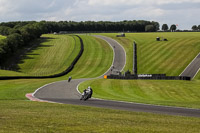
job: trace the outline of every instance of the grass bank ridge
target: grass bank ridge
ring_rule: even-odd
[[[69,67],[64,71],[60,73],[47,76],[0,76],[0,80],[4,80],[19,79],[38,79],[53,78],[60,77],[65,75],[72,71],[72,70],[74,67],[74,66],[80,58],[82,55],[84,50],[84,46],[83,41],[81,37],[77,35],[74,36],[77,36],[79,38],[81,46],[81,48],[78,55],[76,57]]]

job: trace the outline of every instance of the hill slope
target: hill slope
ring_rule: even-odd
[[[105,34],[103,35],[109,36],[115,39],[121,43],[125,48],[127,52],[127,64],[125,68],[125,72],[127,70],[131,70],[132,72],[133,62],[133,47],[132,45],[134,40],[137,44],[138,50],[138,73],[143,74],[149,73],[150,74],[164,73],[170,76],[176,76],[180,74],[185,68],[196,56],[200,51],[200,37],[199,39],[200,34],[199,32],[185,33],[180,33],[174,32],[176,33],[134,33],[126,34],[125,38],[121,37],[117,38],[116,35],[118,34]],[[167,41],[159,41],[161,42],[156,41],[156,37],[166,38],[169,40]]]

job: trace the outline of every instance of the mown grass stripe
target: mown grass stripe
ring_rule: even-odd
[[[173,51],[172,47],[173,43],[170,45],[168,45],[163,49],[159,52],[159,57],[158,55],[153,57],[149,62],[147,62],[146,66],[151,66],[145,69],[149,72],[150,72],[158,70],[159,67],[161,63],[166,61],[166,59],[169,59],[173,53]]]
[[[83,40],[83,42],[85,45],[85,49],[83,54],[83,58],[81,58],[77,65],[80,66],[81,63],[83,65],[87,67],[81,67],[79,68],[75,66],[74,71],[77,71],[77,73],[75,73],[73,77],[79,76],[79,73],[82,73],[81,77],[85,77],[85,75],[90,75],[88,74],[92,71],[87,69],[89,68],[91,69],[93,68],[92,65],[95,61],[94,62],[93,58],[95,54],[95,53],[91,51],[95,51],[95,47],[94,49],[95,46],[91,46],[93,45],[93,42],[89,42],[93,39],[89,40],[87,36],[87,38],[83,36],[81,36]],[[100,54],[97,51],[96,55]],[[87,58],[90,57],[92,58]]]
[[[185,51],[185,47],[181,47],[175,52],[177,53],[172,54],[170,58],[167,60],[170,60],[165,62],[172,62],[170,63],[169,63],[164,66],[162,66],[163,68],[166,67],[166,73],[169,73],[170,71],[172,72],[169,74],[174,75],[179,75],[180,73],[180,71],[172,71],[170,70],[173,70],[175,68],[182,68],[180,67],[185,66],[184,63],[185,62],[190,62],[192,56],[187,56],[192,53],[190,52],[192,51]],[[188,43],[192,44],[190,43],[194,42],[192,40],[188,40],[187,44]],[[171,60],[173,59],[176,58],[176,60],[175,61]],[[188,58],[189,57],[191,58]]]
[[[161,62],[162,62],[161,57],[159,56],[153,56],[152,58],[145,62],[141,61],[140,65],[138,66],[142,65],[140,66],[144,65],[143,69],[141,70],[145,73],[150,73],[153,67],[154,69],[157,65],[158,64]],[[165,53],[170,50],[170,46],[167,46],[166,48],[161,51],[160,52],[161,55]],[[139,68],[139,72],[142,72],[140,70]],[[169,52],[168,53],[169,55]]]
[[[159,54],[157,53],[161,51],[162,48],[163,50],[164,45],[160,46],[153,45],[155,46],[148,48],[148,50],[144,50],[144,52],[142,48],[140,53],[140,50],[138,56],[140,57],[139,59],[139,63],[142,62],[140,63],[144,65],[144,66],[148,64],[145,64],[146,62],[153,63],[149,61],[153,60],[151,59],[157,57],[154,55]],[[149,46],[151,46],[150,44]]]
[[[72,37],[64,35],[57,36],[53,35],[43,35],[46,37],[52,37],[48,40],[51,42],[46,42],[42,44],[40,48],[32,53],[30,53],[34,55],[30,57],[35,59],[33,60],[25,60],[25,64],[24,62],[21,66],[21,71],[25,73],[29,73],[29,75],[43,75],[44,73],[49,75],[50,74],[55,74],[63,71],[68,67],[66,66],[61,66],[62,63],[65,62],[65,59],[69,59],[68,58],[72,52],[75,44]],[[73,52],[76,54],[77,54],[77,52]],[[54,54],[59,53],[56,55]],[[72,44],[69,43],[73,42],[72,43]],[[72,61],[70,60],[69,60],[70,62]],[[68,66],[70,65],[69,63]]]
[[[82,40],[83,39],[85,47],[85,50],[82,57],[80,58],[79,62],[75,65],[74,69],[75,70],[68,74],[71,75],[73,77],[78,78],[82,78],[86,77],[88,78],[92,78],[100,76],[108,70],[112,64],[113,54],[111,47],[104,41],[96,38],[92,36],[89,36],[81,35]]]
[[[101,98],[116,100],[123,101],[135,102],[153,104],[161,105],[176,106],[195,108],[200,108],[200,101],[199,103],[200,95],[200,86],[199,81],[193,81],[189,82],[183,81],[164,81],[160,80],[156,81],[146,80],[113,80],[99,79],[95,79],[97,80],[87,81],[85,82],[80,85],[80,89],[84,89],[83,86],[88,86],[90,85],[93,89],[95,93],[94,92],[94,97]]]

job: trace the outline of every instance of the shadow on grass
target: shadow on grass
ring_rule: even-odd
[[[36,40],[35,40],[27,45],[27,46],[20,49],[19,49],[9,57],[7,59],[4,64],[0,66],[1,69],[12,70],[12,71],[21,72],[20,69],[19,64],[23,64],[25,62],[23,61],[27,59],[31,60],[29,59],[34,59],[33,55],[34,56],[38,56],[41,54],[34,54],[33,52],[39,49],[41,49],[45,47],[52,47],[52,45],[44,45],[43,43],[49,42],[54,39],[56,38],[44,37],[42,37],[40,38]]]

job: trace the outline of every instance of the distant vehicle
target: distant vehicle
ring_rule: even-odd
[[[120,35],[116,35],[116,37],[125,37],[125,33],[121,33]]]
[[[169,41],[167,39],[162,37],[163,38],[157,37],[156,40],[159,41]]]

